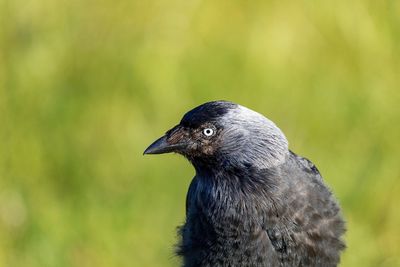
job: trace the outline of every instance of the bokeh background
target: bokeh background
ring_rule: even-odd
[[[299,1],[123,0],[0,0],[0,266],[21,267],[108,267],[112,266],[165,267],[178,266],[180,261],[173,254],[177,226],[183,222],[186,191],[194,171],[184,159],[176,155],[142,156],[142,152],[152,141],[178,122],[186,111],[206,101],[220,99],[235,101],[262,113],[277,123],[287,135],[292,150],[313,160],[340,201],[348,223],[347,244],[341,266],[400,266],[400,26],[400,1]]]

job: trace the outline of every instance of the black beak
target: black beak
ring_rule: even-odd
[[[167,135],[164,135],[164,136],[160,138],[154,142],[145,150],[143,154],[160,154],[173,152],[177,152],[182,149],[186,147],[188,145],[185,143],[180,143],[172,144],[168,143],[167,139]]]

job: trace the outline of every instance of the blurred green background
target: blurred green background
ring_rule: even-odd
[[[171,267],[180,265],[173,253],[176,237],[175,228],[183,222],[186,191],[194,171],[184,159],[176,155],[143,157],[142,152],[152,141],[178,122],[185,112],[197,105],[210,100],[223,99],[234,101],[260,112],[276,122],[287,135],[292,150],[313,160],[340,201],[348,223],[347,244],[341,266],[400,266],[400,38],[400,1],[236,1],[164,0],[156,1],[0,0],[0,266],[20,267],[109,266]]]

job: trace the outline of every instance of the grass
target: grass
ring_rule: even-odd
[[[400,266],[400,214],[397,204],[400,200],[399,90],[400,86],[400,4],[395,1],[337,1],[333,3],[302,1],[131,1],[22,1],[0,0],[0,266],[60,267],[67,266],[139,266],[143,267],[178,266],[179,260],[173,254],[173,245],[176,241],[175,227],[183,222],[185,194],[194,169],[179,156],[142,157],[142,153],[148,144],[179,121],[184,112],[203,102],[218,99],[232,100],[262,113],[277,123],[287,136],[292,150],[313,160],[340,201],[348,222],[347,249],[342,258],[342,266]]]

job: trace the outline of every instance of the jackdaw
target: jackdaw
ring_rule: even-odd
[[[183,155],[192,163],[196,172],[188,190],[186,202],[186,222],[180,229],[181,240],[177,253],[183,257],[183,267],[272,266],[314,266],[329,267],[338,265],[341,252],[345,247],[342,237],[345,231],[345,224],[338,204],[331,192],[326,186],[316,166],[309,160],[297,155],[288,149],[288,142],[284,134],[273,122],[256,112],[235,103],[224,101],[213,101],[201,105],[186,113],[179,124],[168,131],[145,150],[144,154],[157,154],[175,152]]]

